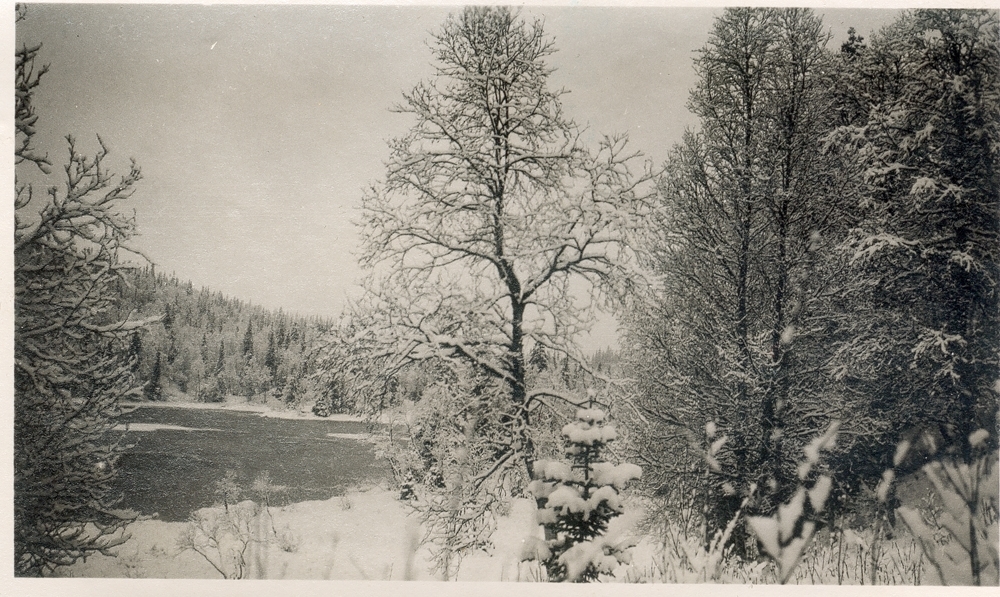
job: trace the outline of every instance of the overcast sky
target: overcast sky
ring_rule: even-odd
[[[354,226],[363,189],[382,175],[388,139],[403,134],[411,124],[407,116],[388,111],[401,94],[432,73],[428,37],[456,7],[340,6],[62,5],[30,5],[27,19],[17,25],[17,44],[43,42],[41,61],[52,64],[38,92],[39,146],[62,163],[65,133],[75,134],[91,152],[98,132],[112,150],[118,170],[124,172],[129,156],[138,160],[144,174],[134,198],[140,236],[136,243],[161,270],[260,305],[310,315],[337,316],[361,274],[352,255],[358,239]],[[550,85],[571,91],[564,100],[565,113],[599,133],[629,132],[634,147],[660,163],[686,127],[697,126],[684,104],[694,82],[693,52],[705,43],[717,9],[639,8],[525,8],[522,14],[541,18],[557,46]],[[838,46],[850,25],[866,35],[893,20],[896,11],[819,9]],[[606,321],[594,345],[610,343]]]

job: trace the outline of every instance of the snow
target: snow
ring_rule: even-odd
[[[323,501],[302,502],[271,510],[275,527],[284,545],[271,544],[253,559],[259,563],[252,572],[252,577],[275,579],[315,579],[374,580],[403,579],[408,557],[407,538],[417,532],[414,522],[389,490],[377,488]],[[131,540],[118,549],[119,558],[95,556],[68,569],[75,576],[121,577],[126,576],[165,578],[220,578],[219,574],[195,552],[178,550],[177,542],[187,524],[147,520],[130,525]],[[416,579],[431,579],[426,562],[419,561],[411,568]],[[417,559],[425,557],[426,553],[417,552]]]
[[[989,436],[989,432],[984,429],[978,429],[970,434],[969,439],[970,445],[974,448],[978,448],[985,443]]]
[[[782,542],[786,542],[794,536],[794,529],[797,522],[803,513],[803,508],[805,504],[806,490],[800,486],[789,502],[779,505],[778,509],[779,537]]]
[[[831,451],[835,446],[836,442],[836,438],[840,425],[839,421],[833,421],[823,435],[812,440],[803,450],[806,459],[809,464],[814,464],[819,461],[821,450]]]
[[[625,531],[624,527],[618,527],[617,529],[611,530],[604,536],[598,537],[591,541],[585,541],[578,543],[570,548],[559,557],[559,561],[566,566],[568,579],[577,579],[591,563],[600,573],[611,575],[622,564],[626,564],[631,558],[629,553],[623,549],[631,546],[630,542],[622,542],[617,539]]]
[[[148,423],[130,423],[126,425],[116,425],[114,429],[118,431],[143,432],[147,432],[159,430],[185,431],[219,431],[218,429],[210,428],[193,428],[170,424]]]
[[[543,561],[547,559],[552,555],[546,541],[538,537],[532,536],[525,539],[522,545],[521,560],[530,560]]]
[[[603,410],[595,408],[577,410],[576,421],[566,424],[562,429],[562,435],[572,444],[592,445],[596,443],[606,443],[616,439],[617,433],[614,425],[601,425],[604,421],[606,416]]]
[[[912,445],[911,441],[907,439],[904,439],[898,443],[896,448],[893,460],[893,466],[896,467],[900,465],[908,453]]]
[[[620,490],[624,488],[628,482],[641,478],[642,468],[632,463],[625,463],[618,465],[614,465],[610,463],[596,463],[592,465],[591,477],[594,483],[598,485],[610,485]]]
[[[268,596],[281,594],[319,596],[344,593],[349,595],[412,594],[464,595],[473,592],[485,595],[549,595],[558,588],[551,585],[520,584],[516,589],[496,581],[530,581],[539,579],[539,563],[521,561],[533,550],[542,557],[546,548],[534,519],[534,500],[514,499],[508,516],[502,517],[492,538],[493,548],[487,553],[479,552],[463,559],[457,580],[463,582],[488,581],[475,587],[442,583],[430,573],[426,547],[417,549],[412,568],[417,584],[369,583],[384,578],[400,582],[405,576],[409,540],[414,539],[415,522],[407,507],[396,499],[396,492],[376,487],[323,501],[306,502],[273,509],[277,530],[297,541],[297,550],[292,554],[273,547],[264,561],[268,578],[282,581],[219,582],[220,575],[193,552],[178,553],[176,542],[185,524],[148,520],[130,526],[132,538],[117,550],[118,558],[96,555],[68,569],[68,575],[79,577],[106,577],[110,580],[86,579],[46,579],[43,594],[108,595],[197,595]],[[632,529],[645,514],[643,503],[630,501],[624,515],[611,520],[608,537],[634,536]],[[662,564],[655,539],[645,537],[629,553],[636,569],[645,570]],[[633,593],[637,586],[624,587],[613,584],[590,585],[586,594],[615,595],[624,590]],[[194,579],[181,581],[127,580],[131,578]],[[619,565],[614,574],[620,580],[628,569]],[[324,578],[339,581],[334,585],[315,581]],[[347,498],[353,505],[345,510],[341,500]],[[688,594],[681,585],[670,590]],[[35,594],[29,586],[22,594]]]
[[[542,508],[536,512],[536,522],[541,525],[554,524],[558,521],[558,516],[555,510],[551,508]]]
[[[362,441],[372,441],[372,437],[370,434],[360,433],[327,433],[326,436],[329,437],[341,439],[346,439]]]
[[[880,502],[885,502],[889,494],[889,492],[895,480],[895,469],[886,469],[883,473],[881,479],[876,488],[876,496]]]
[[[586,508],[586,504],[578,489],[570,485],[560,485],[548,495],[547,509],[556,509],[561,508],[570,512],[582,513]]]
[[[778,521],[771,517],[749,516],[745,519],[766,552],[773,557],[777,557],[781,552],[780,544],[778,539],[779,531]]]
[[[411,577],[415,580],[437,580],[430,572],[429,550],[421,545],[414,553],[408,546],[422,535],[416,519],[407,506],[397,499],[398,493],[380,486],[321,501],[309,501],[271,508],[275,528],[287,551],[276,541],[247,561],[251,562],[251,577],[272,579],[399,580],[406,578],[407,560],[412,553]],[[117,557],[95,555],[64,570],[63,575],[78,577],[196,579],[214,579],[222,577],[195,552],[178,550],[178,540],[188,524],[144,519],[129,526],[130,540],[116,550]],[[501,518],[492,539],[493,546],[489,553],[477,552],[463,559],[458,577],[460,581],[502,581],[528,578],[521,558],[526,552],[539,549],[540,529],[535,518],[535,500],[520,498],[512,501],[509,515]]]
[[[932,192],[938,187],[936,181],[928,177],[918,177],[911,187],[910,192],[911,195],[919,195]]]
[[[591,409],[581,409],[577,411],[576,418],[581,421],[593,424],[595,424],[603,422],[605,418],[605,413],[599,409],[593,408]]]
[[[579,422],[575,422],[566,424],[562,429],[562,434],[568,441],[575,444],[592,445],[598,442],[607,443],[616,439],[617,435],[616,428],[612,425],[606,425],[602,427],[590,427]]]
[[[604,551],[602,545],[597,541],[584,541],[573,546],[559,557],[559,561],[566,566],[568,579],[576,579],[583,573],[589,564],[593,563],[600,569],[598,563],[602,561],[604,557]]]
[[[622,508],[621,499],[617,491],[611,486],[599,487],[591,493],[589,498],[584,498],[579,489],[570,485],[559,485],[547,495],[546,507],[539,510],[538,519],[539,523],[554,522],[557,515],[557,510],[561,509],[566,512],[583,514],[584,520],[588,520],[592,514],[602,503],[606,503],[609,508],[620,512]]]
[[[821,513],[823,510],[830,491],[832,487],[832,479],[828,476],[824,475],[819,477],[812,489],[808,492],[811,505],[817,513]]]
[[[148,402],[135,402],[125,403],[124,406],[129,407],[158,408],[174,408],[204,410],[220,410],[257,413],[261,417],[296,420],[320,420],[344,422],[364,422],[363,418],[356,415],[338,413],[325,417],[320,417],[309,410],[295,410],[279,409],[266,404],[251,404],[234,400],[221,403],[208,403],[188,401]]]
[[[396,490],[381,486],[355,490],[329,500],[304,502],[269,508],[255,528],[268,530],[270,539],[257,545],[247,557],[250,578],[281,579],[392,580],[437,580],[431,573],[429,547],[418,544],[423,532],[407,503],[400,501]],[[190,524],[147,519],[129,525],[130,540],[113,551],[114,556],[95,555],[60,571],[61,576],[112,578],[217,579],[221,574],[198,553],[180,548],[179,542]],[[500,518],[488,552],[477,552],[463,558],[457,581],[531,580],[539,578],[539,562],[522,562],[526,554],[544,558],[547,550],[540,526],[553,511],[552,507],[539,511],[533,498],[513,498],[507,515]],[[564,495],[578,512],[592,512],[602,501],[619,510],[623,498],[610,486],[638,475],[638,466],[603,467],[600,473],[611,485],[599,488],[588,501],[577,495]],[[281,413],[260,405],[169,402],[137,404],[142,407],[220,409],[256,412],[264,416],[300,417],[295,413]],[[579,476],[566,462],[540,462],[535,474],[555,478]],[[629,508],[624,515],[611,521],[611,529],[630,529],[642,514],[642,507]],[[156,429],[195,430],[178,426],[151,424],[131,424],[131,430],[150,431]],[[552,482],[536,479],[530,489],[551,492],[556,488]],[[206,521],[222,517],[222,507],[198,511]],[[329,434],[330,438],[367,439],[367,434]],[[610,567],[611,560],[599,561],[608,556],[603,549],[597,556],[599,566]],[[572,489],[559,485],[564,493]]]
[[[535,478],[537,482],[532,482],[527,489],[536,497],[547,497],[551,489],[546,490],[544,486],[549,485],[541,481],[563,481],[583,483],[583,475],[572,469],[568,463],[559,461],[539,460],[535,462]],[[628,482],[639,478],[642,474],[642,469],[634,464],[627,463],[616,465],[606,462],[596,462],[591,465],[590,479],[596,485],[612,485],[619,489],[623,489]]]
[[[568,463],[557,461],[552,461],[540,460],[535,462],[534,467],[534,471],[536,479],[554,480],[563,481],[569,481],[577,479]]]

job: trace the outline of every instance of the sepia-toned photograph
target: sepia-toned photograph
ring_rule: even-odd
[[[26,578],[494,582],[636,584],[998,586],[998,409],[1000,389],[1000,11],[982,8],[573,6],[564,5],[110,4],[8,4],[14,37],[13,214],[12,300],[1,301],[13,322],[9,431],[12,467],[12,583]]]

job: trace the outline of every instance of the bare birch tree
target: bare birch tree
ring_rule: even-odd
[[[836,191],[837,165],[833,156],[823,155],[822,136],[834,127],[829,105],[827,36],[818,17],[807,9],[740,8],[723,11],[695,64],[700,78],[688,105],[701,120],[701,130],[688,133],[672,155],[661,184],[662,203],[655,223],[657,238],[649,255],[663,286],[654,301],[634,312],[631,341],[639,382],[636,402],[647,440],[637,444],[643,466],[660,491],[692,490],[708,503],[709,533],[726,526],[753,492],[748,508],[769,513],[795,485],[795,455],[813,434],[848,409],[848,402],[833,398],[824,367],[829,357],[822,348],[836,329],[829,304],[843,277],[832,248],[844,229],[844,200]],[[704,429],[709,422],[725,437],[710,475],[704,457],[711,442]],[[743,549],[744,530],[738,525],[733,534],[738,549]]]
[[[35,65],[40,46],[23,46],[15,52],[15,194],[14,281],[15,294],[14,393],[14,564],[17,575],[39,576],[93,553],[104,553],[124,541],[123,528],[129,518],[116,510],[111,486],[121,448],[121,434],[112,430],[122,409],[120,400],[139,391],[127,355],[131,333],[144,324],[121,313],[119,303],[126,243],[134,230],[133,217],[120,209],[120,203],[130,197],[141,173],[134,163],[126,175],[117,179],[105,166],[108,150],[102,141],[94,157],[84,155],[70,136],[62,186],[51,186],[44,197],[35,197],[34,187],[21,176],[49,175],[52,162],[32,144],[38,118],[32,99],[46,68]],[[23,18],[23,7],[18,7],[18,19]]]
[[[640,224],[650,170],[627,151],[625,137],[604,138],[593,152],[581,140],[586,133],[562,113],[559,92],[548,88],[550,69],[544,61],[555,50],[539,22],[527,23],[508,8],[476,7],[450,17],[432,41],[437,73],[405,95],[399,110],[416,120],[408,135],[393,141],[386,177],[365,195],[362,263],[374,273],[364,309],[374,317],[356,328],[350,344],[369,346],[359,353],[371,380],[390,380],[391,374],[417,363],[434,374],[421,399],[424,417],[413,434],[422,441],[423,469],[439,469],[425,484],[442,497],[426,502],[432,529],[467,524],[444,533],[448,541],[473,536],[469,542],[443,547],[443,560],[486,541],[498,495],[521,491],[536,459],[536,420],[574,398],[552,388],[529,388],[526,379],[526,355],[536,346],[578,359],[573,337],[588,325],[588,308],[597,300],[615,296],[635,272],[627,238]],[[371,407],[381,405],[390,386],[366,383],[357,398]]]

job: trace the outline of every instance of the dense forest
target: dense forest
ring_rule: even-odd
[[[309,356],[314,338],[331,327],[331,323],[318,318],[304,318],[264,309],[204,288],[196,291],[190,282],[183,282],[147,267],[124,276],[119,291],[122,298],[122,308],[140,317],[159,317],[159,321],[133,333],[129,341],[129,357],[146,399],[161,400],[171,394],[182,394],[200,402],[221,402],[228,394],[262,401],[270,397],[292,407],[322,399],[336,404],[337,410],[346,408],[329,391],[317,390],[308,382],[314,372]]]
[[[694,62],[702,82],[691,92],[689,107],[702,121],[675,149],[659,182],[659,202],[649,261],[663,288],[630,314],[630,350],[639,381],[633,401],[642,414],[640,458],[649,478],[670,501],[693,492],[710,505],[713,526],[724,526],[737,512],[770,514],[804,482],[796,472],[803,448],[834,421],[840,422],[837,446],[823,465],[838,487],[828,517],[857,500],[863,487],[873,488],[892,463],[898,442],[924,434],[968,462],[975,456],[968,439],[977,429],[995,429],[997,412],[998,256],[997,77],[996,13],[915,11],[867,41],[853,34],[834,52],[820,18],[807,11],[730,10],[718,19],[709,41]],[[704,460],[691,447],[711,443],[703,429],[710,420],[728,440],[715,456],[718,470],[707,479],[699,473]],[[918,469],[925,461],[915,453],[895,464],[899,473]]]
[[[734,8],[722,10],[693,64],[698,77],[687,104],[698,121],[661,164],[647,158],[623,135],[593,136],[565,114],[546,59],[557,50],[543,25],[504,7],[476,7],[455,12],[430,38],[434,73],[405,93],[397,111],[412,117],[409,132],[390,142],[384,176],[361,195],[363,293],[336,322],[272,312],[137,266],[131,243],[135,222],[120,210],[142,178],[138,166],[118,180],[102,165],[107,150],[87,158],[70,146],[65,186],[37,196],[21,171],[50,173],[52,164],[31,145],[37,120],[31,96],[47,70],[34,64],[41,47],[24,47],[16,53],[15,410],[15,564],[18,575],[39,575],[118,546],[129,516],[114,510],[108,486],[122,449],[110,432],[126,401],[182,395],[205,403],[233,397],[356,414],[387,425],[378,445],[404,500],[418,513],[437,574],[454,579],[464,557],[485,548],[515,498],[532,498],[543,532],[522,553],[546,580],[599,581],[629,562],[628,545],[605,534],[631,497],[649,506],[644,531],[656,538],[672,567],[625,573],[633,581],[842,582],[844,553],[856,553],[862,581],[919,582],[920,572],[887,573],[874,546],[906,534],[938,583],[997,584],[997,428],[1000,382],[1000,22],[994,10],[913,10],[866,40],[853,30],[836,46],[820,16],[809,9]],[[621,346],[589,355],[577,343],[599,306],[621,321]],[[920,505],[897,491],[905,482],[930,488]],[[836,558],[836,573],[815,572]]]

